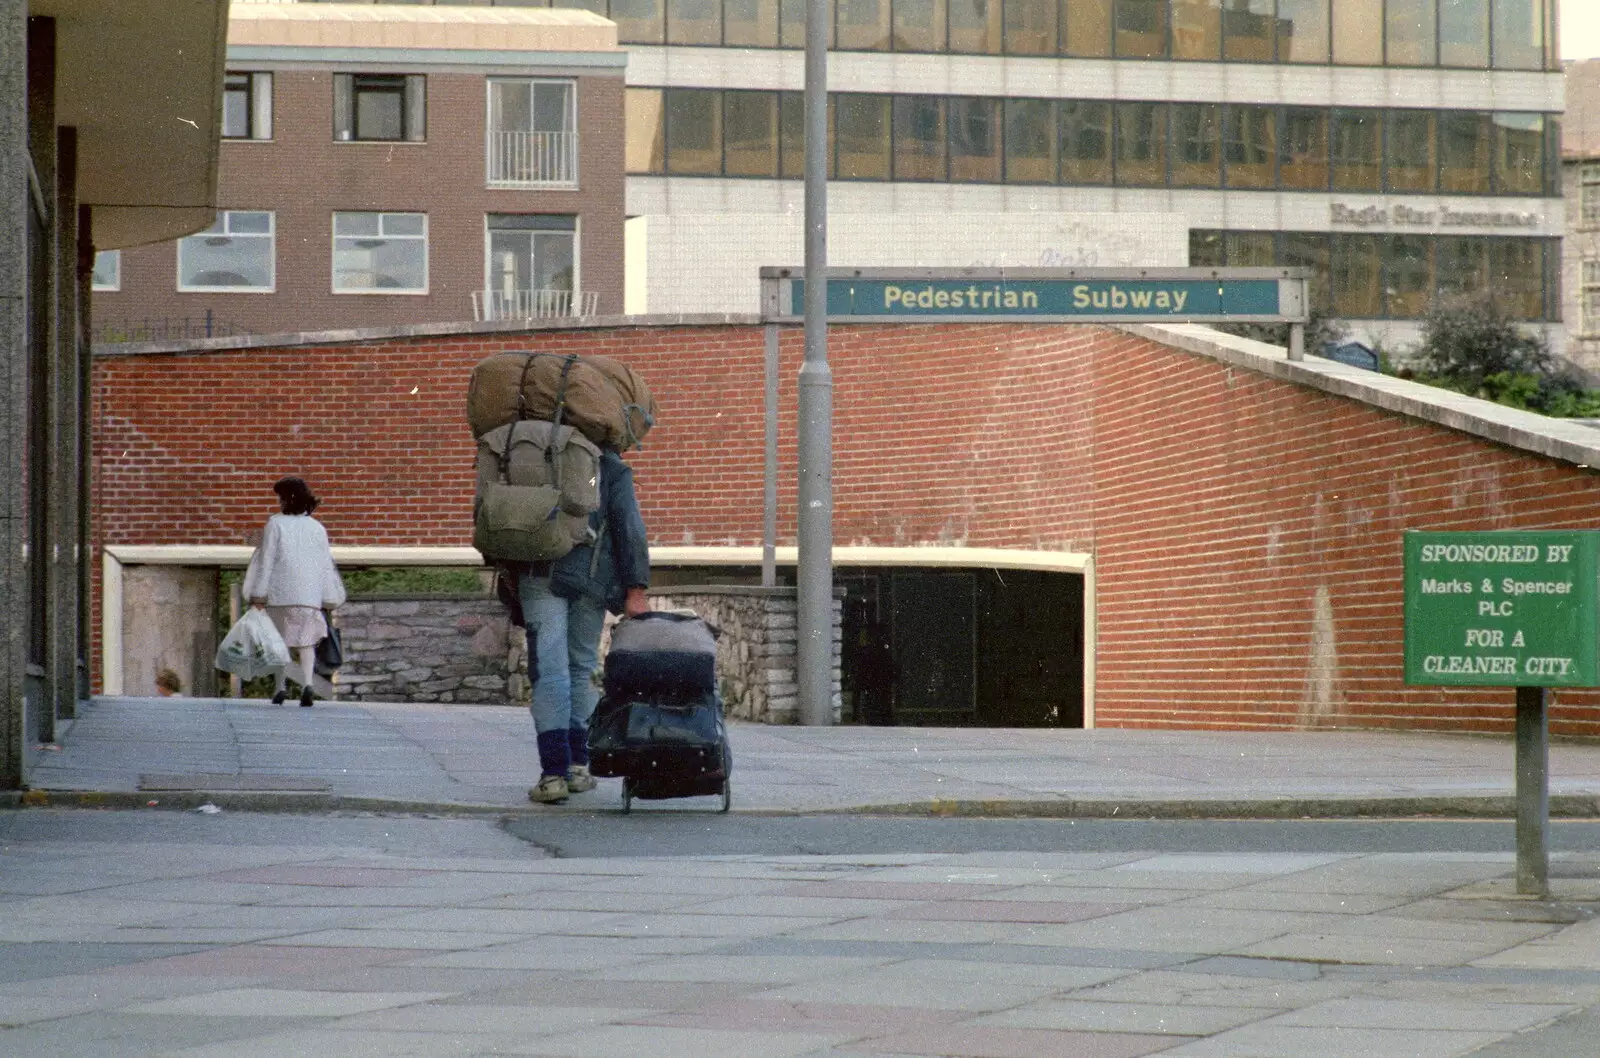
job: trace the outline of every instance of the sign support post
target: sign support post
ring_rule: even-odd
[[[1516,690],[1515,745],[1516,759],[1516,889],[1518,893],[1543,899],[1549,896],[1548,876],[1549,846],[1548,775],[1548,729],[1545,687],[1520,685]]]
[[[832,378],[827,355],[827,304],[825,283],[804,295],[804,363],[799,376],[797,584],[797,680],[799,721],[804,725],[828,726],[833,722],[832,667],[833,584],[832,569]],[[808,275],[823,275],[826,271],[828,121],[826,97],[827,28],[832,6],[827,0],[807,0],[805,25],[804,104],[804,263]]]

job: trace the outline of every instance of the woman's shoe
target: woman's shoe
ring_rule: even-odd
[[[313,704],[313,690],[309,687],[305,687],[301,693],[299,703],[302,708],[311,708]]]
[[[285,703],[287,696],[287,692],[284,690],[279,690],[272,696],[272,703],[275,705],[282,705]]]

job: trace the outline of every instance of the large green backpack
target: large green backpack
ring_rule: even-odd
[[[487,561],[539,562],[560,558],[579,545],[594,540],[588,516],[600,506],[600,449],[572,426],[562,424],[562,405],[558,400],[553,421],[520,418],[478,437],[477,478],[473,543]]]

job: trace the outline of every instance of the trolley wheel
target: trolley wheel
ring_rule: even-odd
[[[622,785],[622,812],[628,815],[631,811],[631,804],[634,795],[633,780],[629,777],[624,777]]]
[[[724,814],[729,812],[731,808],[731,780],[725,779],[721,790],[722,802],[719,813]]]

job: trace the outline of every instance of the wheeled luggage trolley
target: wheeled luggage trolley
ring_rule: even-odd
[[[633,801],[721,795],[721,813],[731,810],[731,756],[715,674],[716,630],[694,614],[666,611],[624,620],[615,627],[604,670],[605,693],[590,721],[590,764],[593,775],[623,778],[623,812],[631,812]]]

